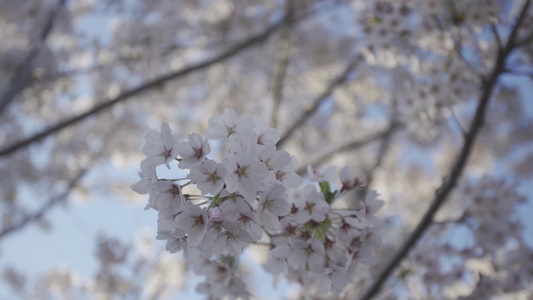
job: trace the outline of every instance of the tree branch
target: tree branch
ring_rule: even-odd
[[[456,28],[458,29],[458,41],[454,38],[452,33],[446,29],[440,19],[435,15],[432,16],[436,24],[439,29],[443,32],[451,33],[450,34],[450,35],[454,44],[454,51],[457,56],[460,60],[470,71],[479,76],[479,72],[464,56],[462,52],[462,45],[461,47],[462,40],[461,33],[461,29],[460,27]],[[448,2],[451,3],[453,2]]]
[[[298,129],[313,115],[320,106],[333,92],[337,87],[343,84],[346,80],[348,76],[355,68],[364,58],[360,55],[357,55],[347,66],[340,75],[335,78],[326,88],[313,102],[313,106],[305,111],[303,113],[297,121],[291,126],[289,128],[277,143],[277,147],[281,148],[294,133]]]
[[[505,69],[504,72],[505,73],[510,75],[523,76],[529,77],[529,78],[533,80],[533,72],[520,70]]]
[[[283,95],[283,91],[287,68],[289,60],[289,56],[291,45],[291,35],[292,23],[288,23],[283,30],[278,40],[278,57],[275,69],[272,90],[274,103],[273,103],[271,123],[271,127],[276,128],[277,126],[279,115],[279,109]],[[294,12],[294,5],[293,0],[288,0],[286,3],[286,13],[288,16],[292,16]]]
[[[525,46],[533,42],[533,31],[532,31],[528,34],[521,40],[516,43],[518,47],[519,46]]]
[[[15,232],[40,219],[51,209],[57,204],[66,199],[71,192],[79,183],[83,177],[87,173],[87,169],[81,169],[76,175],[75,177],[71,179],[68,186],[64,192],[51,198],[34,213],[26,217],[22,220],[15,224],[8,226],[0,231],[0,241],[7,236]]]
[[[286,29],[280,38],[279,43],[279,50],[280,56],[277,63],[277,71],[274,78],[272,91],[273,95],[273,103],[271,123],[271,127],[276,128],[278,123],[279,115],[279,109],[283,95],[283,91],[286,74],[286,70],[288,65],[289,59],[290,41],[288,29]]]
[[[7,107],[14,99],[14,97],[27,87],[32,82],[32,65],[34,60],[38,55],[53,27],[54,21],[57,15],[58,11],[60,11],[61,7],[65,5],[66,0],[61,0],[51,12],[36,43],[26,57],[15,75],[9,83],[7,89],[0,98],[0,114],[1,116]]]
[[[380,289],[395,268],[415,245],[427,228],[432,222],[432,218],[445,201],[448,195],[452,190],[458,181],[467,162],[476,137],[483,124],[486,110],[494,88],[498,81],[499,75],[505,71],[505,62],[508,56],[517,45],[515,41],[518,28],[521,24],[525,16],[527,10],[530,4],[530,0],[527,0],[504,48],[498,52],[496,63],[489,77],[483,81],[482,90],[474,118],[466,137],[465,142],[457,158],[449,175],[443,184],[438,190],[435,198],[418,225],[399,250],[386,265],[384,269],[379,274],[376,280],[366,291],[360,300],[368,300],[377,295]]]
[[[186,76],[196,71],[202,70],[232,57],[244,50],[259,44],[267,40],[270,36],[287,22],[298,22],[303,20],[317,12],[316,10],[312,10],[292,19],[284,18],[279,22],[269,27],[260,33],[242,41],[225,51],[205,61],[187,66],[179,70],[147,82],[133,89],[124,92],[116,97],[105,100],[85,112],[65,120],[25,139],[14,143],[0,150],[0,157],[8,155],[20,149],[28,146],[47,137],[86,119],[87,118],[100,113],[119,103],[125,102],[129,98],[140,94],[146,91],[159,86],[171,80]]]
[[[367,137],[353,141],[336,149],[329,152],[314,160],[313,162],[303,165],[295,172],[302,176],[306,171],[307,165],[316,166],[320,165],[326,161],[330,159],[336,155],[344,152],[351,151],[358,149],[366,145],[379,140],[384,139],[388,136],[395,130],[401,126],[398,124],[394,124],[384,131],[376,133]]]
[[[360,199],[363,199],[371,185],[374,178],[375,169],[379,168],[383,161],[385,156],[390,148],[391,143],[393,135],[396,129],[400,126],[396,123],[392,123],[388,130],[383,133],[382,138],[381,136],[382,141],[377,154],[376,160],[371,168],[366,171],[365,178],[365,183],[364,188],[358,190],[358,195]]]
[[[503,47],[500,35],[497,28],[496,23],[492,22],[491,22],[490,26],[493,33],[494,38],[498,48],[498,51],[502,51]]]

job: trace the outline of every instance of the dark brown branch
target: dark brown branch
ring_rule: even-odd
[[[18,71],[9,83],[6,90],[0,98],[0,114],[1,116],[9,104],[13,101],[15,96],[25,89],[32,81],[32,64],[39,53],[52,29],[57,14],[65,4],[67,0],[61,0],[51,12],[49,17],[46,21],[36,43],[28,54],[19,68]]]
[[[396,124],[391,126],[386,130],[382,132],[376,133],[367,137],[353,141],[349,143],[327,153],[316,159],[311,163],[305,164],[295,171],[300,175],[303,175],[306,171],[307,165],[318,166],[330,159],[336,155],[344,152],[356,150],[364,146],[376,141],[384,139],[401,125]]]
[[[408,253],[412,247],[414,247],[432,221],[433,217],[445,201],[448,195],[453,189],[460,177],[464,169],[479,131],[484,123],[485,113],[494,88],[498,81],[500,74],[504,72],[506,59],[512,51],[517,45],[515,41],[518,28],[521,24],[525,16],[527,10],[530,4],[530,0],[527,0],[504,48],[498,52],[496,63],[489,77],[483,81],[482,89],[475,115],[466,137],[465,142],[457,158],[449,175],[437,192],[436,196],[420,222],[398,251],[386,265],[384,269],[380,272],[375,281],[366,291],[360,300],[368,300],[377,295],[381,287],[389,277],[392,272]]]
[[[8,146],[0,150],[0,157],[7,155],[58,132],[87,118],[100,113],[119,103],[124,102],[132,97],[159,86],[173,79],[180,78],[190,74],[196,71],[202,70],[232,57],[244,50],[252,47],[260,43],[265,41],[289,19],[284,18],[283,20],[269,27],[265,31],[246,39],[227,50],[203,62],[190,65],[170,74],[164,75],[143,84],[133,89],[124,92],[114,98],[108,99],[104,101],[85,112],[65,120],[38,133],[28,138]],[[313,14],[313,12],[309,12],[290,21],[294,22],[302,20]]]
[[[294,123],[289,128],[277,143],[277,147],[281,148],[294,133],[298,129],[313,115],[324,101],[328,99],[335,89],[346,81],[348,76],[363,59],[362,55],[358,55],[348,64],[341,74],[334,78],[326,88],[313,102],[312,107],[303,112],[299,119]]]
[[[40,219],[51,209],[68,197],[71,192],[79,183],[83,177],[87,173],[87,169],[81,169],[72,180],[70,180],[69,184],[64,192],[51,198],[37,210],[37,211],[18,222],[10,225],[0,231],[0,241],[7,236],[15,232]]]

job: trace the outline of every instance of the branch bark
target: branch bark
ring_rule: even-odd
[[[269,37],[286,23],[291,22],[295,23],[303,20],[317,12],[314,10],[295,17],[294,19],[283,18],[280,22],[270,26],[260,33],[244,40],[238,43],[227,50],[205,61],[187,66],[179,70],[147,82],[137,87],[122,93],[116,97],[105,100],[85,112],[62,121],[30,137],[7,146],[0,150],[0,157],[8,155],[69,127],[92,116],[100,113],[110,108],[119,103],[123,103],[131,97],[138,95],[153,88],[157,87],[171,80],[183,77],[197,71],[205,69],[215,64],[219,63],[236,55],[242,51],[266,41]]]
[[[289,62],[289,55],[291,47],[291,33],[293,24],[292,22],[286,24],[282,31],[278,40],[277,49],[277,61],[275,65],[274,72],[272,89],[273,99],[273,104],[271,122],[271,127],[276,128],[279,117],[279,109],[282,99],[287,67]],[[294,0],[287,0],[285,7],[286,15],[292,17],[294,13]]]
[[[276,66],[276,70],[272,89],[274,101],[272,111],[271,127],[276,128],[278,123],[279,115],[279,107],[280,107],[283,95],[283,91],[286,74],[286,70],[288,65],[289,60],[290,44],[290,28],[286,28],[282,34],[278,42],[279,43],[278,48],[279,57]]]
[[[25,89],[32,81],[32,73],[31,75],[33,61],[38,55],[53,27],[54,21],[57,15],[57,13],[66,2],[66,0],[61,0],[51,12],[39,36],[38,40],[26,57],[15,75],[9,83],[7,89],[0,98],[0,115],[2,115],[9,104],[13,101],[15,96]]]
[[[320,106],[333,92],[336,88],[346,82],[347,77],[364,58],[360,55],[358,55],[348,64],[341,74],[334,78],[326,88],[313,102],[313,106],[305,111],[303,113],[298,120],[294,123],[289,128],[277,143],[277,147],[280,148],[290,139],[297,129],[299,129],[317,110]]]
[[[390,148],[393,136],[395,132],[401,125],[396,123],[392,123],[387,131],[385,131],[381,137],[381,144],[379,147],[377,156],[375,161],[371,168],[368,169],[365,173],[365,181],[364,188],[359,189],[357,192],[358,199],[364,199],[364,198],[372,184],[373,180],[374,180],[375,172],[381,165]]]
[[[81,169],[76,175],[73,179],[71,179],[65,191],[62,193],[51,198],[37,210],[37,211],[18,222],[4,228],[0,232],[0,241],[7,236],[14,233],[19,230],[36,221],[43,217],[46,213],[56,205],[68,197],[73,189],[76,187],[87,172],[87,169]]]
[[[353,141],[336,149],[331,151],[316,159],[312,162],[308,164],[305,164],[295,171],[300,175],[303,175],[306,171],[307,165],[318,166],[340,153],[351,151],[358,149],[373,142],[380,140],[384,140],[391,135],[393,131],[401,126],[398,124],[393,124],[387,129],[381,132],[376,133],[367,137]]]
[[[490,75],[483,82],[482,88],[474,118],[466,136],[464,144],[457,158],[449,175],[443,184],[438,190],[435,198],[419,223],[415,229],[404,243],[399,250],[386,265],[384,269],[378,274],[377,278],[374,282],[366,291],[360,299],[365,300],[371,299],[378,294],[382,286],[396,267],[416,244],[432,221],[434,215],[446,200],[448,195],[455,186],[461,175],[464,169],[479,131],[484,123],[485,113],[494,88],[498,81],[500,74],[504,72],[505,68],[505,62],[510,53],[518,46],[516,39],[517,31],[523,20],[531,1],[527,0],[522,9],[516,23],[513,28],[506,44],[501,51],[498,51],[496,62]]]

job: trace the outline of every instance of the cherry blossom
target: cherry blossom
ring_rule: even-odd
[[[268,173],[268,170],[266,166],[258,160],[256,154],[252,151],[247,149],[237,154],[229,153],[224,157],[223,162],[228,171],[224,179],[228,191],[232,193],[237,191],[246,196],[254,196],[259,187],[259,182],[267,177]]]
[[[202,194],[210,194],[215,195],[219,193],[222,189],[224,185],[224,178],[228,172],[224,165],[213,160],[206,159],[201,165],[194,168],[192,167],[188,177],[192,182],[196,183]]]
[[[150,131],[146,136],[146,142],[142,150],[145,155],[147,155],[146,160],[148,164],[155,167],[159,165],[164,164],[170,169],[170,165],[169,164],[173,159],[177,157],[178,153],[177,143],[171,132],[170,127],[167,123],[161,123],[161,132],[154,131]]]
[[[304,191],[304,195],[300,198],[298,200],[291,208],[291,212],[294,216],[295,221],[301,224],[305,223],[311,220],[318,222],[324,221],[329,210],[329,205],[324,199],[324,195],[316,191],[315,187],[311,186],[307,186]]]
[[[183,170],[190,170],[186,179],[158,179],[154,166],[148,164],[146,158],[142,163],[141,180],[131,187],[139,193],[150,194],[149,207],[159,211],[157,239],[166,240],[166,250],[173,253],[183,250],[194,266],[195,272],[206,276],[206,281],[197,286],[197,291],[216,297],[230,295],[248,298],[249,294],[244,284],[223,261],[225,256],[232,258],[241,254],[245,248],[260,241],[266,232],[272,248],[265,270],[274,274],[283,273],[290,280],[295,280],[305,284],[320,283],[320,294],[340,293],[350,280],[345,279],[352,264],[367,263],[373,256],[371,251],[381,245],[377,228],[379,219],[374,215],[384,204],[372,190],[356,209],[331,211],[331,207],[343,193],[329,190],[331,186],[338,186],[332,182],[335,168],[331,167],[322,175],[310,168],[311,182],[304,185],[302,178],[295,173],[296,158],[285,151],[277,150],[275,143],[279,138],[277,131],[260,126],[259,133],[254,132],[253,119],[238,119],[233,110],[226,110],[224,115],[211,118],[206,141],[198,134],[189,134],[187,142],[178,142],[178,154],[182,157],[178,167]],[[222,163],[205,157],[210,151],[209,140],[223,138]],[[358,186],[345,167],[340,174],[343,191]],[[183,192],[193,184],[203,195],[196,195]],[[224,127],[224,135],[215,129],[221,121]]]
[[[222,115],[216,115],[212,116],[209,120],[209,126],[207,130],[207,139],[224,139],[229,137],[234,134],[238,134],[247,131],[251,131],[255,125],[253,119],[249,118],[244,118],[240,119],[235,111],[231,109],[226,109]]]
[[[286,199],[285,190],[284,186],[276,185],[267,193],[263,193],[259,201],[256,216],[257,221],[264,226],[264,227],[268,232],[273,233],[279,232],[281,229],[281,224],[279,221],[279,217],[288,215],[290,212],[290,206]]]
[[[206,233],[208,224],[208,220],[205,208],[203,209],[195,205],[194,205],[188,203],[183,206],[183,212],[176,217],[175,222],[175,226],[180,230],[184,231],[188,233],[187,238],[187,244],[192,247],[194,247],[200,244]]]
[[[201,134],[193,133],[188,135],[188,142],[179,142],[177,145],[178,153],[182,158],[178,165],[181,168],[190,168],[198,165],[202,163],[210,152],[210,147],[206,140],[202,139]]]

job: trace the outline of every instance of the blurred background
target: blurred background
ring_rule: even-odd
[[[181,255],[170,255],[156,239],[157,212],[143,210],[148,198],[132,193],[130,185],[137,181],[145,133],[166,121],[180,140],[193,131],[204,135],[209,117],[232,107],[242,116],[260,118],[283,133],[278,146],[297,157],[301,175],[309,164],[323,170],[328,165],[350,165],[387,203],[380,215],[386,220],[381,259],[367,274],[374,274],[417,224],[453,164],[463,142],[463,131],[469,128],[482,87],[479,75],[489,75],[496,61],[498,45],[494,27],[504,43],[524,1],[477,1],[243,0],[102,0],[0,0],[0,299],[206,299],[193,290],[200,279],[189,270]],[[477,139],[459,186],[487,176],[501,180],[525,197],[510,220],[524,228],[519,233],[530,248],[533,244],[533,101],[533,46],[527,42],[509,57],[507,66],[491,96],[486,122]],[[425,300],[431,295],[447,295],[452,299],[477,285],[475,274],[493,274],[497,269],[469,267],[470,274],[456,280],[462,288],[424,286],[426,267],[408,260],[394,275],[382,296]],[[251,247],[240,260],[252,294],[258,299],[293,299],[301,292],[299,286],[267,274],[260,268],[266,258],[264,249]],[[455,223],[440,231],[439,240],[422,241],[418,247],[447,245],[456,252],[475,247],[474,228],[459,219],[469,201],[456,192],[438,214],[437,221]],[[366,274],[351,288],[356,296],[372,281]],[[347,202],[364,196],[365,190],[347,196]],[[523,24],[533,24],[531,7]],[[511,241],[502,244],[502,252],[516,244]],[[475,263],[490,266],[494,263],[488,258]],[[524,25],[519,34],[526,37],[530,28]],[[164,174],[175,174],[173,170],[157,169]],[[524,287],[520,296],[532,292]]]

